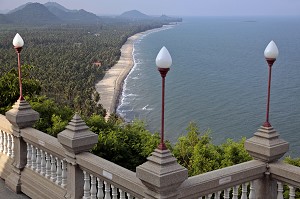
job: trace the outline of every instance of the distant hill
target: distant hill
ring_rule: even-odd
[[[141,11],[135,10],[130,10],[132,11],[128,11],[123,13],[118,17],[130,19],[147,19],[151,18],[151,17],[145,14],[140,12]]]
[[[82,9],[78,10],[70,10],[59,4],[54,2],[50,2],[43,4],[37,3],[33,3],[29,2],[16,8],[12,10],[8,13],[0,16],[0,24],[14,23],[15,24],[47,24],[70,23],[94,23],[98,21],[99,17],[92,13],[86,11]]]
[[[8,24],[12,22],[5,16],[7,15],[1,14],[0,15],[0,24]]]
[[[93,23],[98,21],[99,19],[99,17],[92,13],[86,11],[82,9],[78,10],[70,10],[64,7],[57,3],[53,2],[49,2],[45,4],[44,4],[48,9],[49,11],[58,17],[62,20],[67,22],[80,23]]]
[[[23,8],[19,9],[17,9],[17,11],[11,12],[5,16],[7,17],[7,18],[17,24],[41,24],[58,23],[62,22],[62,20],[52,13],[43,5],[39,3],[29,3],[31,4],[26,4]]]
[[[24,8],[26,6],[30,4],[32,4],[32,2],[27,2],[27,3],[20,6],[8,12],[7,14],[13,13]]]

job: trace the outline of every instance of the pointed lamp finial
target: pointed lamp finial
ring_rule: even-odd
[[[159,52],[156,58],[156,64],[158,68],[170,68],[171,64],[172,64],[172,60],[171,56],[169,52],[165,46],[163,46]]]
[[[17,33],[14,38],[13,40],[13,44],[15,48],[22,48],[24,44],[24,42],[21,36]]]
[[[267,46],[264,52],[264,55],[266,59],[276,59],[278,56],[279,52],[277,47],[274,41],[272,40]]]

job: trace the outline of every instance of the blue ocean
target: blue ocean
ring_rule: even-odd
[[[173,63],[166,79],[165,118],[165,137],[172,142],[176,142],[178,137],[185,134],[189,122],[196,122],[200,130],[211,129],[211,135],[214,143],[219,144],[229,138],[238,140],[244,137],[250,138],[265,121],[268,73],[268,67],[263,54],[265,47],[273,39],[279,48],[279,55],[273,66],[272,75],[270,114],[270,123],[280,133],[281,137],[290,143],[290,156],[300,156],[300,17],[194,17],[190,18],[183,18],[183,22],[169,28],[146,35],[135,43],[133,53],[135,64],[131,72],[125,80],[123,91],[117,111],[122,116],[129,122],[137,118],[145,121],[149,130],[153,132],[160,132],[161,110],[161,78],[155,63],[156,56],[162,46],[166,46],[172,57]]]

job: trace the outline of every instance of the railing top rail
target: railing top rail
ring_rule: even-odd
[[[197,198],[204,195],[208,194],[238,185],[257,179],[264,177],[264,172],[266,172],[266,163],[257,160],[253,160],[247,162],[232,166],[217,170],[202,174],[196,176],[190,177],[180,186],[179,191],[180,192],[179,197],[180,199],[187,198],[191,199],[192,198]]]
[[[82,169],[97,177],[98,177],[116,186],[138,198],[143,198],[145,186],[142,183],[136,176],[136,173],[126,169],[122,167],[104,159],[88,152],[84,152],[76,155],[76,160]]]
[[[12,133],[13,129],[12,131],[12,124],[8,121],[4,115],[0,114],[0,129],[8,133]]]
[[[28,128],[21,129],[21,135],[25,141],[26,142],[31,144],[61,159],[62,159],[66,156],[63,155],[65,154],[63,146],[58,142],[57,138],[54,137],[38,130],[30,127],[26,127]]]
[[[300,188],[300,167],[295,166],[278,161],[278,162],[273,163],[269,164],[271,176],[275,179],[281,182],[284,182],[290,185]]]

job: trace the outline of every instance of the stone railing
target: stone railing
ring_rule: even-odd
[[[38,118],[38,114],[32,110],[26,101],[17,101],[12,110],[7,112],[6,117],[0,114],[0,175],[5,181],[6,185],[16,192],[22,192],[32,198],[53,199],[57,198],[96,199],[129,199],[133,198],[142,199],[156,199],[160,198],[169,199],[173,198],[184,199],[203,198],[208,199],[227,198],[240,199],[278,198],[296,198],[296,189],[300,187],[300,168],[277,161],[288,150],[288,144],[282,140],[273,128],[260,128],[254,136],[246,141],[245,147],[255,160],[251,161],[188,178],[186,169],[179,165],[169,150],[162,150],[156,149],[144,164],[138,166],[135,173],[92,154],[89,151],[97,141],[98,136],[90,131],[78,115],[74,116],[65,130],[58,134],[58,139],[30,127]]]

